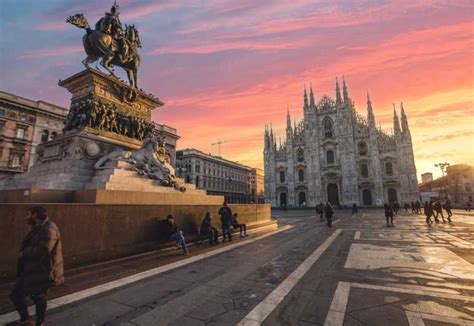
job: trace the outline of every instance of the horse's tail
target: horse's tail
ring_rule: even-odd
[[[85,29],[88,34],[91,32],[91,29],[87,20],[84,16],[83,14],[75,14],[77,15],[69,16],[66,20],[66,22],[71,24],[79,28]]]

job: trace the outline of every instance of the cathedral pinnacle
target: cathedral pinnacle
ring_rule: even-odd
[[[394,133],[396,137],[400,137],[401,133],[400,125],[398,116],[396,112],[395,105],[393,102],[394,121]]]
[[[404,110],[403,103],[402,101],[400,105],[401,109],[401,123],[402,133],[406,138],[411,140],[411,136],[408,124],[408,120]]]
[[[336,77],[336,105],[338,105],[342,104],[342,100],[340,90],[338,81],[338,77]]]
[[[349,103],[350,101],[349,99],[347,87],[345,81],[344,74],[343,77],[343,95],[344,103]]]
[[[308,98],[306,88],[306,86],[304,86],[304,111],[308,110],[309,109]]]
[[[310,108],[314,110],[316,110],[316,106],[315,102],[314,95],[311,83],[310,86]]]
[[[375,126],[375,118],[373,112],[372,104],[370,98],[370,96],[368,90],[367,91],[367,119],[370,127],[371,126]]]
[[[291,131],[292,127],[291,126],[291,119],[289,110],[289,106],[287,106],[287,130]]]

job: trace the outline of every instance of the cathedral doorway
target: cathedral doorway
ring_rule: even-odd
[[[388,188],[388,202],[391,203],[396,202],[397,200],[397,191],[393,188]]]
[[[363,205],[368,206],[372,205],[372,200],[371,191],[368,189],[364,189],[363,192],[362,197],[363,195]]]
[[[338,188],[337,184],[332,183],[327,185],[327,198],[328,200],[333,206],[338,205],[339,205],[339,197]]]
[[[287,207],[287,194],[283,192],[284,193],[280,193],[280,207]]]
[[[298,197],[298,201],[300,206],[306,205],[306,193],[304,192],[299,192]]]

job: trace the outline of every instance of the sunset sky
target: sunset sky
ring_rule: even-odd
[[[377,122],[385,129],[392,129],[392,103],[403,102],[411,128],[418,174],[431,171],[437,176],[441,172],[432,165],[437,162],[464,163],[474,164],[473,144],[474,122],[473,70],[474,62],[474,1],[449,1],[412,0],[408,1],[320,1],[310,0],[250,1],[246,0],[160,1],[119,0],[122,23],[135,24],[139,30],[143,46],[141,50],[142,64],[139,73],[139,86],[163,100],[167,104],[153,113],[154,120],[177,128],[180,137],[178,148],[192,147],[217,154],[217,147],[210,145],[218,140],[225,141],[221,149],[223,157],[256,167],[263,167],[263,136],[265,123],[271,123],[278,136],[284,136],[287,104],[293,118],[302,119],[302,86],[312,84],[317,98],[326,93],[334,97],[335,77],[344,75],[357,110],[366,116],[366,90],[369,90]],[[69,106],[70,93],[56,85],[58,81],[82,70],[81,60],[85,57],[82,45],[84,31],[64,22],[67,16],[82,12],[92,25],[110,8],[113,2],[93,0],[47,1],[0,0],[0,90],[36,100],[40,99],[64,106]]]

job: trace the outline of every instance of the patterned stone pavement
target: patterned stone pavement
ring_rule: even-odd
[[[474,257],[473,253],[474,217],[467,212],[453,215],[453,223],[427,226],[423,217],[406,213],[395,217],[395,227],[386,228],[382,210],[368,209],[355,216],[343,211],[336,212],[337,222],[330,229],[310,210],[275,212],[281,226],[290,225],[289,229],[255,241],[127,285],[113,290],[100,292],[96,295],[74,303],[56,307],[49,312],[47,325],[325,325],[474,325]]]

